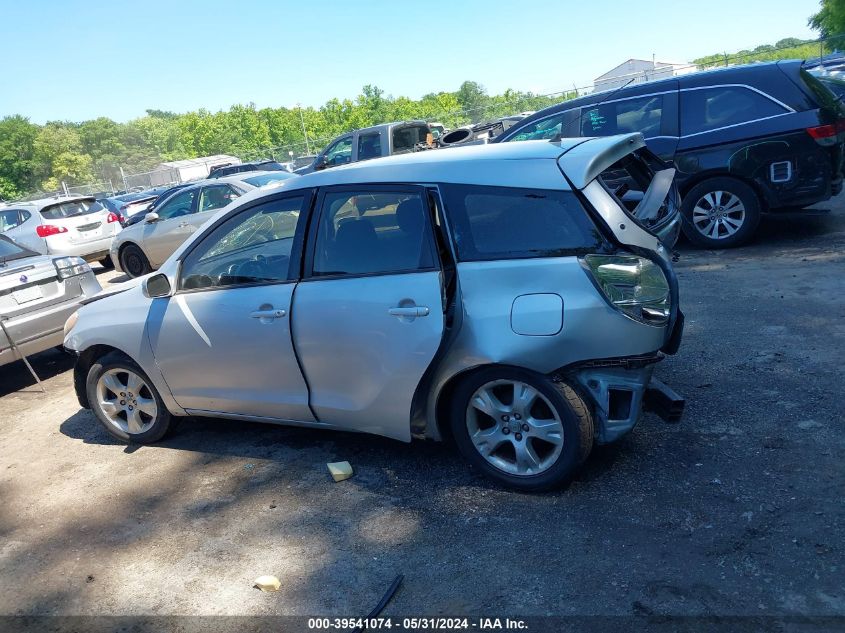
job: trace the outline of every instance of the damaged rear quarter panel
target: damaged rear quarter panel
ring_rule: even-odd
[[[435,373],[427,404],[428,435],[437,439],[436,411],[438,398],[444,386],[451,378],[471,368],[492,364],[517,366],[548,375],[564,365],[591,359],[649,354],[661,348],[665,337],[666,328],[641,324],[621,314],[600,296],[576,257],[561,257],[460,263],[457,267],[459,282],[458,306],[462,313],[456,321],[456,332]],[[555,335],[533,336],[516,334],[511,327],[512,306],[518,295],[555,293],[563,299],[563,327]]]

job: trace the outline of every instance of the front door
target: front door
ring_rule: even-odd
[[[153,308],[162,314],[150,321],[161,325],[150,329],[150,339],[158,365],[177,403],[191,412],[213,412],[260,418],[309,422],[315,421],[308,406],[308,391],[293,350],[290,331],[291,301],[298,274],[300,257],[294,244],[301,240],[296,228],[304,219],[310,193],[301,191],[257,203],[224,220],[194,245],[182,258],[177,291],[172,297],[155,301]]]
[[[311,392],[311,407],[319,421],[343,428],[383,435],[406,441],[410,440],[410,411],[415,390],[440,345],[444,327],[440,272],[433,243],[430,216],[422,187],[384,186],[335,187],[321,193],[317,218],[309,235],[306,277],[297,287],[293,308],[293,339]]]
[[[158,220],[151,222],[144,221],[142,236],[143,249],[153,267],[157,268],[190,236],[191,232],[189,218],[195,211],[199,188],[193,187],[177,193],[157,210]]]

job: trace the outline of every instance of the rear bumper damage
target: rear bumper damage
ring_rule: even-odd
[[[643,410],[654,412],[666,422],[679,422],[684,410],[684,399],[661,381],[653,377],[654,365],[663,358],[662,352],[651,356],[614,359],[595,361],[569,369],[566,374],[567,381],[577,383],[592,404],[596,431],[596,443],[603,444],[614,442],[628,433],[636,426]]]

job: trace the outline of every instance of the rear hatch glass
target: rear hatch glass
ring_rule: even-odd
[[[91,214],[104,210],[103,205],[93,199],[83,199],[59,203],[43,208],[41,212],[42,217],[47,220],[59,220]]]

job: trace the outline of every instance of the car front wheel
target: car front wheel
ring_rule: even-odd
[[[126,442],[146,444],[160,440],[170,428],[171,418],[152,382],[136,363],[122,353],[112,352],[93,363],[87,375],[86,388],[89,405],[97,418],[111,435],[117,439]]]
[[[451,408],[452,431],[460,451],[475,467],[506,486],[528,491],[539,491],[561,486],[569,480],[590,453],[593,442],[593,418],[585,402],[570,385],[553,382],[540,374],[515,368],[490,368],[476,372],[460,383],[453,393]]]
[[[152,271],[152,269],[147,258],[141,248],[134,244],[129,244],[121,248],[119,257],[123,271],[129,276],[133,278],[144,275]]]
[[[693,187],[683,198],[682,211],[684,218],[683,231],[687,238],[696,245],[714,249],[728,248],[742,245],[750,239],[756,230],[760,220],[761,208],[758,196],[750,186],[736,179],[727,177],[719,177],[706,180]]]

